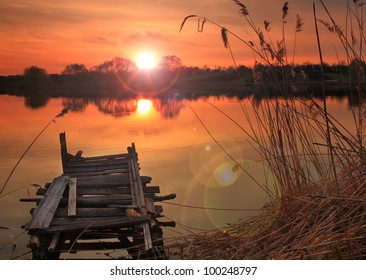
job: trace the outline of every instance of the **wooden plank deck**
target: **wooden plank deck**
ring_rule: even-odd
[[[37,207],[31,209],[32,217],[31,221],[24,226],[31,236],[29,246],[32,250],[34,259],[48,259],[59,258],[61,253],[66,251],[90,250],[94,248],[100,248],[101,239],[109,239],[103,243],[108,244],[107,248],[125,248],[132,258],[161,258],[164,254],[162,246],[162,232],[156,219],[161,217],[162,208],[153,202],[174,198],[175,194],[159,197],[160,190],[159,186],[147,186],[153,178],[146,176],[141,176],[137,153],[134,143],[127,149],[127,153],[88,157],[83,157],[81,150],[73,156],[67,151],[66,137],[65,133],[60,133],[60,140],[63,174],[37,191],[38,198],[27,198],[20,201],[37,202]],[[83,239],[88,239],[88,243],[80,243]],[[92,236],[96,239],[93,244]]]

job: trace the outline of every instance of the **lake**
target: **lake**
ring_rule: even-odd
[[[201,97],[186,99],[175,93],[170,99],[159,99],[111,99],[51,98],[44,101],[41,106],[35,106],[26,98],[0,94],[0,187],[4,184],[12,169],[22,154],[43,128],[65,107],[71,108],[64,117],[55,119],[30,149],[13,174],[0,197],[0,259],[19,258],[24,259],[32,258],[26,245],[30,236],[20,227],[30,220],[29,210],[34,207],[34,203],[19,202],[19,198],[34,197],[37,188],[33,184],[43,186],[62,173],[59,139],[59,133],[66,132],[68,151],[73,154],[82,149],[84,156],[91,156],[126,152],[129,145],[135,143],[139,157],[141,175],[152,176],[152,185],[159,185],[162,195],[173,193],[177,195],[176,199],[163,204],[165,221],[174,220],[177,224],[176,228],[166,228],[164,234],[167,239],[191,232],[197,232],[220,228],[232,223],[237,223],[256,215],[267,199],[266,195],[246,173],[236,169],[233,161],[226,153],[242,165],[261,184],[271,184],[272,180],[271,176],[262,176],[266,168],[249,142],[247,135],[231,120],[215,109],[212,104],[227,114],[245,129],[250,130],[240,103],[245,104],[249,100],[235,97]],[[352,119],[347,98],[334,98],[328,97],[328,110],[347,127],[351,127]]]

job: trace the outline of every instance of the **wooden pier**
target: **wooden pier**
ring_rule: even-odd
[[[41,188],[36,193],[41,197],[20,199],[24,202],[36,202],[37,206],[31,209],[32,220],[24,226],[30,236],[29,246],[32,250],[32,259],[59,259],[62,253],[76,253],[80,251],[121,250],[128,252],[129,258],[138,259],[161,259],[165,258],[163,243],[163,235],[162,226],[175,226],[174,222],[166,223],[157,220],[162,214],[162,207],[154,202],[175,198],[175,194],[164,196],[156,196],[160,191],[159,186],[147,186],[153,178],[146,176],[141,176],[136,149],[134,144],[127,148],[127,153],[89,157],[82,157],[82,151],[77,152],[74,156],[67,152],[66,133],[60,133],[60,139],[63,174]]]

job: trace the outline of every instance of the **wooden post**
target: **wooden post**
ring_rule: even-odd
[[[77,178],[70,178],[69,183],[69,188],[68,207],[68,216],[76,216],[76,192]]]
[[[60,139],[61,153],[62,162],[63,172],[65,172],[65,169],[67,164],[68,154],[67,150],[66,137],[65,132],[61,132],[59,136]]]

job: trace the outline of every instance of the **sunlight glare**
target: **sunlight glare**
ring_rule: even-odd
[[[151,100],[145,99],[139,99],[137,103],[137,112],[140,114],[146,114],[152,109],[152,105],[153,105]]]
[[[145,52],[139,54],[136,59],[136,66],[141,70],[149,70],[153,68],[157,65],[157,62],[154,55],[150,53]]]

